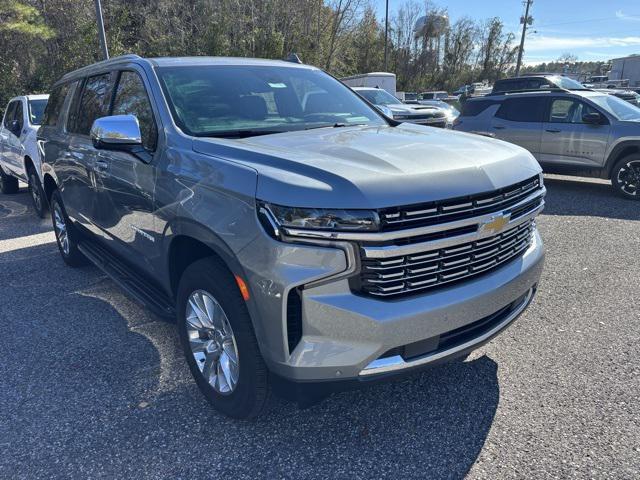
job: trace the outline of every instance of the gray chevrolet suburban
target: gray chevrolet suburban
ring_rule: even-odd
[[[626,199],[640,200],[640,108],[610,94],[586,89],[547,88],[543,90],[504,92],[468,100],[463,107],[463,111],[453,124],[455,130],[475,133],[504,140],[526,148],[535,156],[546,172],[610,179],[616,192]]]
[[[525,310],[533,298],[543,267],[544,249],[534,221],[544,205],[545,190],[539,165],[525,149],[492,139],[395,122],[387,118],[338,81],[314,67],[280,61],[225,58],[143,58],[128,54],[69,73],[54,85],[38,140],[44,153],[44,184],[60,253],[67,264],[78,267],[89,259],[132,295],[157,314],[175,318],[190,370],[203,394],[219,411],[237,418],[251,418],[261,411],[270,390],[303,403],[315,401],[335,389],[351,388],[410,372],[469,353],[505,329]]]

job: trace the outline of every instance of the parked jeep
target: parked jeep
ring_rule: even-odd
[[[589,90],[552,89],[547,90],[493,94],[482,98],[471,98],[464,106],[461,114],[453,125],[455,130],[475,133],[500,139],[524,147],[536,157],[546,172],[596,177],[610,179],[616,191],[626,199],[640,200],[640,109],[613,95]]]
[[[270,390],[307,403],[337,389],[350,388],[426,367],[468,353],[507,328],[531,303],[541,274],[544,252],[534,219],[543,208],[545,191],[539,167],[529,152],[504,142],[389,120],[338,81],[314,67],[279,61],[207,57],[143,59],[129,54],[69,73],[55,84],[40,136],[45,156],[44,183],[60,254],[71,267],[90,260],[155,313],[175,318],[189,367],[202,393],[220,412],[243,419],[259,414]]]
[[[8,104],[0,128],[0,191],[5,194],[17,193],[19,188],[19,179],[28,184],[36,213],[43,218],[46,212],[46,206],[42,188],[42,183],[40,153],[36,141],[36,133],[41,124],[44,111],[47,103],[48,95],[29,95],[12,98]]]

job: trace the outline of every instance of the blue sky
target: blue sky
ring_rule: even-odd
[[[561,54],[568,52],[577,55],[580,60],[602,61],[635,53],[640,53],[640,0],[534,0],[531,13],[534,18],[534,24],[528,34],[525,49],[525,62],[530,64],[557,59]],[[447,8],[452,22],[463,16],[468,16],[476,20],[497,16],[501,18],[509,30],[517,32],[519,41],[520,35],[519,17],[525,12],[521,0],[433,0],[432,3],[438,7]],[[380,17],[384,16],[384,0],[373,0]],[[391,13],[407,0],[389,0]]]

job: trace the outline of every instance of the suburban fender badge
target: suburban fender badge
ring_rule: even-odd
[[[506,213],[502,213],[500,214],[492,215],[489,219],[481,223],[479,227],[479,232],[487,235],[492,234],[497,234],[501,232],[510,221],[510,214]]]

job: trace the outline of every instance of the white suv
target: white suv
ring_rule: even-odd
[[[42,122],[44,112],[49,95],[29,95],[16,97],[10,100],[7,106],[0,129],[0,191],[6,195],[18,192],[18,181],[22,180],[28,183],[36,212],[39,216],[43,217],[46,211],[46,201],[43,194],[40,156],[36,140],[36,133]]]

